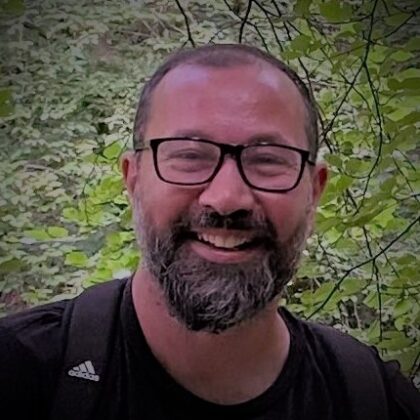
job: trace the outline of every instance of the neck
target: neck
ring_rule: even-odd
[[[133,280],[133,298],[135,310],[147,342],[155,356],[172,377],[185,388],[201,398],[220,404],[235,404],[254,398],[264,392],[275,380],[281,371],[288,355],[290,340],[289,332],[274,303],[268,307],[253,319],[219,334],[191,331],[169,314],[168,308],[157,283],[146,270],[140,268]]]

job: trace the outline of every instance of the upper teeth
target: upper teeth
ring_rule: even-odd
[[[247,242],[250,238],[246,236],[232,236],[234,235],[226,236],[222,236],[211,234],[202,233],[198,233],[198,239],[208,242],[217,247],[230,248],[234,248]]]

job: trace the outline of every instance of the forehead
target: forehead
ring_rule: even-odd
[[[290,78],[283,72],[265,63],[257,63],[249,65],[241,65],[225,68],[218,68],[195,65],[182,65],[169,72],[162,80],[156,88],[152,98],[149,120],[146,129],[146,138],[172,136],[183,131],[194,132],[195,129],[200,135],[205,134],[207,138],[243,142],[248,138],[265,133],[278,134],[289,143],[301,146],[307,145],[304,127],[306,115],[304,101],[298,89]]]

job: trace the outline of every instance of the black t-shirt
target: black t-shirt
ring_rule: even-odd
[[[112,339],[112,352],[109,369],[99,406],[95,410],[95,419],[141,420],[186,419],[241,419],[248,420],[267,419],[292,420],[303,419],[348,420],[352,400],[346,393],[336,357],[328,348],[310,324],[302,322],[285,310],[280,311],[291,333],[291,345],[289,355],[283,370],[275,382],[266,392],[250,401],[238,405],[223,406],[204,401],[186,390],[175,381],[156,360],[149,348],[137,320],[131,296],[131,281],[125,288],[120,310],[120,320]],[[0,320],[0,410],[5,419],[48,419],[48,414],[54,397],[66,339],[63,332],[62,323],[68,301],[62,301],[37,308]],[[378,360],[382,367],[389,408],[389,418],[395,420],[420,419],[420,394],[390,365],[383,364]]]

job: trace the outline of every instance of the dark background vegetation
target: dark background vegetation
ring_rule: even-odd
[[[420,346],[419,283],[419,158],[420,74],[419,1],[378,0],[374,1],[302,0],[287,2],[268,0],[164,1],[84,0],[0,0],[0,135],[0,313],[8,313],[41,303],[78,294],[84,287],[133,272],[139,257],[131,227],[131,217],[117,162],[123,150],[130,146],[133,115],[140,87],[167,54],[181,47],[213,43],[240,42],[256,45],[287,61],[312,88],[321,109],[322,155],[331,168],[331,179],[317,216],[317,230],[309,241],[298,277],[289,287],[283,303],[300,316],[326,322],[378,347],[384,359],[397,358],[406,374],[419,383]]]

